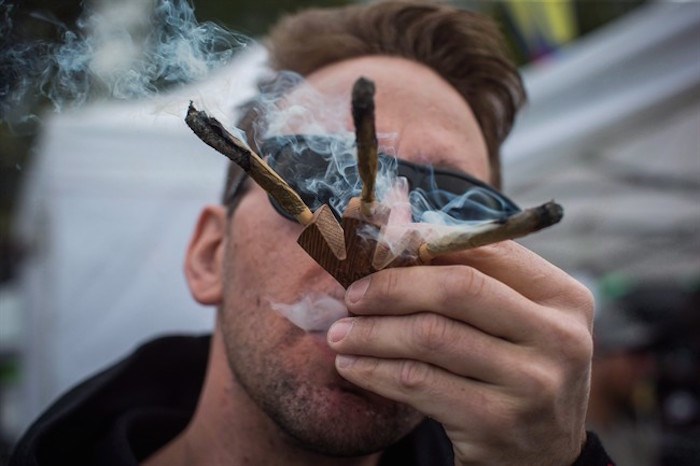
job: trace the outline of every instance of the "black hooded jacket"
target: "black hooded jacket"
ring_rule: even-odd
[[[135,466],[167,443],[185,428],[194,412],[204,378],[210,337],[169,336],[157,339],[145,344],[124,360],[80,384],[56,401],[27,431],[16,447],[10,460],[9,466],[44,466],[49,465],[90,466]],[[427,420],[412,433],[384,452],[381,465],[422,466],[453,465],[452,447],[441,426],[436,422]],[[574,466],[607,466],[612,464],[594,435],[589,434],[589,439],[583,453]]]

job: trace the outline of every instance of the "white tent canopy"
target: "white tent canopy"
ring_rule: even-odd
[[[506,191],[523,204],[542,202],[553,197],[566,207],[564,224],[522,241],[564,268],[596,274],[618,272],[633,278],[681,278],[700,274],[700,130],[700,4],[658,3],[642,8],[564,50],[555,60],[526,70],[524,75],[532,104],[523,113],[504,148]]]
[[[190,296],[182,271],[185,249],[202,205],[219,201],[225,176],[226,159],[202,144],[183,122],[189,99],[227,123],[234,118],[235,104],[255,94],[255,80],[263,66],[264,51],[255,47],[203,85],[189,87],[146,103],[108,103],[54,116],[46,122],[25,187],[25,193],[18,221],[18,236],[30,248],[22,279],[26,324],[24,355],[25,394],[22,416],[26,424],[57,395],[86,376],[105,366],[155,334],[178,332],[209,332],[213,327],[214,311],[197,305]]]
[[[59,392],[133,348],[137,343],[157,333],[209,331],[214,313],[193,303],[180,272],[184,250],[201,204],[216,201],[223,182],[224,158],[206,149],[184,125],[181,118],[188,99],[194,97],[225,117],[236,101],[253,92],[253,79],[264,57],[259,50],[247,54],[207,86],[186,89],[155,103],[95,106],[77,113],[60,115],[48,121],[27,182],[26,195],[19,214],[19,235],[33,251],[26,262],[23,278],[26,323],[24,424],[38,414]],[[525,241],[563,267],[599,273],[620,270],[644,275],[651,267],[673,275],[700,271],[697,228],[700,221],[697,192],[699,179],[700,7],[692,4],[652,4],[567,49],[552,62],[525,71],[531,102],[505,149],[507,191],[525,206],[555,198],[566,206],[565,223]]]

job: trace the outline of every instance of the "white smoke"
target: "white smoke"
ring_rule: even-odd
[[[299,301],[292,303],[286,303],[270,302],[271,308],[279,313],[295,325],[300,328],[308,332],[324,332],[328,330],[333,323],[340,319],[349,315],[344,302],[332,296],[325,294],[312,292],[303,297]]]
[[[101,1],[94,10],[87,7],[73,29],[49,19],[57,28],[61,38],[58,42],[41,41],[12,43],[12,7],[0,0],[2,31],[5,43],[0,55],[3,83],[0,89],[0,118],[13,123],[20,123],[32,117],[27,110],[38,96],[48,98],[56,111],[83,105],[88,100],[100,98],[131,99],[153,95],[161,89],[202,79],[212,71],[229,62],[236,52],[250,42],[246,37],[232,32],[211,22],[199,23],[188,0],[139,0]]]
[[[283,177],[292,182],[303,198],[311,201],[320,195],[341,215],[351,198],[360,196],[362,183],[357,170],[357,154],[354,131],[347,128],[346,116],[350,105],[348,96],[335,97],[321,94],[305,83],[301,77],[290,73],[281,73],[257,99],[260,118],[255,121],[256,146],[263,148],[262,156],[271,156],[284,163],[277,165]],[[401,218],[404,224],[422,223],[446,226],[477,226],[501,217],[503,205],[494,204],[493,197],[484,189],[477,186],[459,193],[453,193],[440,189],[431,168],[427,168],[419,177],[429,181],[427,186],[416,190],[397,172],[398,160],[391,146],[397,136],[393,134],[378,134],[378,138],[383,144],[376,180],[375,192],[377,199],[392,211],[398,208],[402,215],[392,215],[392,223],[396,226]],[[456,212],[471,211],[471,220],[458,219],[449,214]],[[289,102],[286,98],[293,89],[295,101]],[[308,206],[314,211],[322,205],[313,203]],[[440,197],[440,205],[430,201]]]
[[[89,100],[99,98],[130,99],[151,96],[162,89],[202,79],[228,62],[250,40],[212,23],[198,23],[189,0],[100,0],[95,9],[87,9],[73,30],[56,23],[62,39],[55,43],[42,42],[11,44],[1,50],[0,117],[14,123],[34,117],[26,111],[31,98],[41,95],[49,99],[57,111],[82,105]],[[362,187],[357,168],[354,131],[347,126],[351,95],[333,96],[321,95],[296,74],[281,72],[263,86],[264,91],[257,100],[260,118],[256,120],[256,146],[271,137],[283,137],[297,155],[311,150],[313,159],[298,158],[289,162],[294,170],[280,174],[293,184],[314,211],[321,205],[311,204],[318,193],[326,193],[329,204],[341,215],[350,199],[359,196]],[[391,149],[395,134],[379,134],[386,156],[380,160],[375,195],[392,212],[379,240],[398,255],[414,231],[427,238],[436,231],[436,225],[460,228],[470,228],[499,216],[498,208],[491,213],[481,202],[482,190],[476,188],[463,193],[441,193],[444,201],[438,207],[428,200],[439,190],[435,181],[428,191],[410,190],[407,181],[398,175],[396,155]],[[273,307],[298,326],[308,331],[326,330],[335,320],[348,314],[343,302],[327,295],[310,294],[296,303],[272,303]],[[11,10],[0,0],[2,11],[0,30],[5,38],[12,36]],[[466,207],[480,213],[473,221],[456,220],[449,212]],[[327,160],[325,172],[313,171],[316,163],[304,164],[319,158]],[[315,136],[299,140],[293,136],[299,134]],[[295,97],[293,103],[286,98],[293,89]]]
[[[256,101],[258,116],[254,124],[256,145],[263,149],[260,155],[276,157],[279,147],[284,146],[282,165],[277,164],[283,177],[291,182],[313,211],[322,205],[313,201],[320,195],[341,216],[351,198],[360,196],[362,185],[357,168],[357,155],[354,130],[347,126],[351,94],[339,95],[322,94],[304,81],[303,77],[289,72],[281,72],[265,83]],[[437,177],[429,166],[419,177],[429,182],[420,189],[409,185],[397,171],[398,162],[395,150],[396,134],[380,134],[378,136],[384,157],[380,158],[376,180],[375,195],[382,204],[393,212],[398,209],[391,219],[391,225],[415,228],[416,224],[471,228],[502,218],[504,206],[483,188],[476,186],[459,193],[448,192],[440,188]],[[469,219],[455,218],[454,212],[469,212]],[[418,229],[426,232],[435,230],[424,225]],[[435,198],[441,200],[436,206]],[[268,143],[273,138],[276,144]],[[319,164],[319,157],[325,163]]]

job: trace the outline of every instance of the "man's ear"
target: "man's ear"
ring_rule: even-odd
[[[223,295],[223,272],[224,246],[227,223],[226,207],[210,205],[204,208],[200,214],[194,233],[190,241],[185,259],[185,275],[191,292],[195,300],[202,304],[209,305],[217,305],[221,303]]]

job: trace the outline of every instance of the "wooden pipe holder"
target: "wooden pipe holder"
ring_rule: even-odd
[[[305,229],[297,241],[311,257],[329,273],[345,288],[354,282],[370,274],[387,267],[414,265],[421,263],[417,253],[421,241],[418,235],[408,234],[408,240],[401,243],[403,247],[400,254],[395,254],[385,245],[380,240],[382,227],[386,224],[390,212],[388,208],[379,206],[371,216],[367,216],[362,213],[362,204],[359,198],[352,198],[340,221],[344,234],[345,258],[339,258],[335,252],[338,248],[338,244],[331,244],[320,234],[318,229]]]

